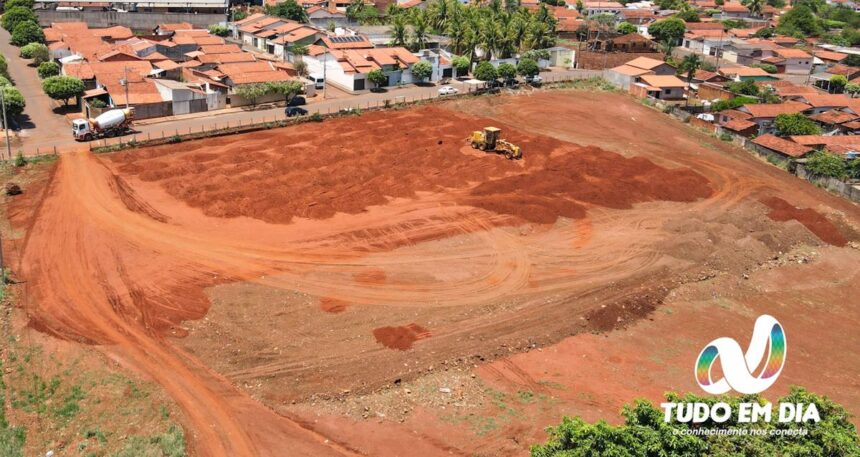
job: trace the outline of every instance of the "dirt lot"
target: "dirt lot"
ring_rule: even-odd
[[[750,301],[775,298],[761,290],[779,282],[759,270],[783,271],[779,260],[799,246],[816,250],[806,260],[828,262],[789,276],[801,284],[789,290],[777,318],[798,319],[804,306],[841,301],[834,318],[843,317],[856,299],[839,287],[803,286],[831,282],[840,270],[855,276],[858,209],[726,145],[687,128],[619,94],[557,91],[452,102],[392,112],[374,113],[288,128],[100,156],[80,154],[64,156],[26,245],[22,268],[32,298],[27,307],[33,327],[63,338],[98,345],[113,358],[159,382],[185,412],[190,444],[202,455],[278,455],[287,448],[300,455],[520,454],[541,435],[540,429],[566,412],[611,419],[621,404],[641,395],[656,396],[665,388],[694,389],[689,371],[699,344],[723,334],[723,318],[736,320],[740,337],[752,312],[771,308]],[[506,138],[523,146],[525,159],[517,162],[472,150],[462,139],[487,124],[501,127]],[[645,364],[636,354],[661,350],[653,344],[681,321],[686,333],[666,349],[672,354]],[[855,412],[858,400],[800,375],[795,381],[839,399]],[[829,340],[808,338],[803,352],[823,359]],[[702,314],[696,306],[720,309],[723,295],[744,312]],[[740,292],[728,292],[745,275],[752,278]],[[847,354],[860,353],[860,341],[847,341]]]

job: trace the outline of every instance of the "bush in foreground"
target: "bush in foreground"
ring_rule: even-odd
[[[52,61],[48,61],[40,64],[37,69],[37,72],[40,78],[43,79],[54,76],[58,76],[60,72],[60,67],[57,63]]]
[[[809,393],[801,388],[793,388],[787,396],[780,398],[779,402],[809,404],[815,402],[821,418],[819,423],[776,423],[776,415],[773,422],[738,423],[738,404],[742,402],[766,402],[760,396],[722,397],[701,397],[691,394],[681,397],[676,394],[667,394],[667,400],[671,402],[700,402],[712,405],[722,400],[732,406],[733,416],[721,425],[710,421],[694,425],[698,428],[723,429],[765,429],[766,434],[728,435],[694,435],[684,434],[691,426],[673,421],[666,424],[663,411],[644,400],[637,400],[632,406],[628,405],[623,408],[624,425],[614,426],[602,421],[592,424],[578,418],[564,417],[561,426],[547,428],[550,437],[547,443],[531,446],[531,457],[572,457],[601,456],[624,457],[657,456],[837,456],[860,457],[860,439],[844,408],[825,397]],[[785,434],[770,435],[770,430],[804,429],[808,430],[805,436]]]

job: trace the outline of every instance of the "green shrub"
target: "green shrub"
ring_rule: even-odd
[[[31,42],[20,48],[20,56],[25,59],[33,59],[36,66],[39,65],[50,60],[50,54],[47,46],[42,43],[35,42]]]
[[[23,46],[32,43],[44,43],[45,37],[43,30],[37,23],[36,21],[23,21],[14,26],[11,36],[11,44],[18,46]]]
[[[799,112],[794,114],[781,114],[776,117],[774,122],[778,135],[782,136],[801,135],[816,135],[821,134],[821,129],[816,123]]]
[[[7,116],[17,116],[23,113],[26,103],[21,93],[14,86],[3,86],[1,90],[3,90],[3,93]]]
[[[41,63],[37,69],[38,76],[43,79],[54,76],[58,76],[60,72],[60,67],[58,63],[51,61]]]
[[[228,27],[223,25],[217,24],[208,26],[208,31],[212,34],[217,36],[224,37],[228,36],[230,31]]]
[[[578,417],[574,418],[564,417],[561,425],[548,428],[549,440],[544,444],[532,445],[531,457],[572,457],[707,456],[860,456],[860,440],[848,414],[843,407],[824,397],[809,393],[802,388],[792,387],[789,394],[779,399],[779,402],[791,403],[816,404],[821,419],[818,423],[739,422],[738,418],[739,402],[761,403],[767,401],[759,396],[712,396],[702,397],[690,394],[682,397],[676,394],[667,394],[668,402],[699,402],[713,405],[718,402],[728,403],[734,415],[724,423],[707,422],[696,424],[697,428],[714,430],[737,429],[748,433],[728,434],[689,434],[690,425],[674,421],[664,422],[664,412],[645,400],[636,400],[633,405],[625,405],[621,413],[625,423],[617,427],[603,421],[591,424]],[[780,433],[771,435],[771,430],[806,430],[806,435]],[[763,435],[749,433],[750,429],[765,430]]]
[[[814,175],[841,179],[847,176],[848,170],[846,161],[840,156],[823,151],[817,151],[808,158],[805,169]]]
[[[0,25],[9,32],[13,31],[16,25],[20,23],[29,21],[33,22],[37,22],[37,18],[34,12],[30,8],[26,8],[18,5],[17,7],[7,8],[0,21]]]

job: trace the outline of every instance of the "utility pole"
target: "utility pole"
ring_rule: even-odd
[[[323,89],[323,98],[325,101],[326,97],[326,92],[328,83],[326,75],[327,71],[328,54],[329,55],[334,55],[329,51],[327,51],[325,55],[324,53],[325,58],[323,61],[323,81],[324,86]]]
[[[125,93],[126,109],[130,108],[129,107],[129,87],[128,89],[129,84],[128,77],[127,66],[124,66],[124,74],[123,85],[125,89]]]
[[[0,104],[2,104],[2,117],[3,125],[5,133],[5,139],[8,159],[11,161],[12,157],[10,141],[6,112],[5,103],[5,91],[0,87]],[[0,268],[2,268],[2,252],[0,252]]]

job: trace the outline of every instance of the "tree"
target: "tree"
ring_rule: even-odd
[[[32,42],[20,48],[20,54],[22,58],[34,60],[34,65],[38,66],[42,63],[50,60],[50,53],[48,47],[41,43]]]
[[[63,101],[64,105],[68,106],[68,99],[80,96],[84,91],[84,84],[79,78],[68,76],[53,76],[47,78],[42,81],[42,87],[44,91],[50,98]]]
[[[5,76],[3,77],[9,78],[8,68],[8,64],[5,57],[1,53],[0,56],[0,76]]]
[[[427,47],[428,33],[429,27],[426,10],[419,9],[415,9],[411,15],[412,35],[412,42],[411,47],[413,51],[418,51]]]
[[[848,83],[845,87],[845,92],[849,94],[852,98],[857,96],[858,93],[860,93],[860,84],[854,83]]]
[[[419,82],[423,82],[432,75],[432,66],[429,62],[425,61],[420,61],[412,65],[411,71],[413,78]]]
[[[18,46],[23,46],[30,43],[44,43],[45,37],[43,30],[35,21],[25,21],[17,24],[14,28],[11,35],[11,44]]]
[[[455,70],[458,77],[468,74],[471,64],[470,59],[464,56],[457,56],[452,59],[452,64]]]
[[[621,22],[617,25],[616,29],[619,33],[624,34],[636,33],[638,31],[637,30],[636,26],[628,22]]]
[[[725,85],[725,88],[734,94],[745,95],[756,97],[759,95],[759,88],[754,81],[750,80],[745,80],[747,81],[733,82],[729,83]]]
[[[761,38],[766,38],[764,39],[770,38],[775,34],[775,30],[773,28],[769,27],[765,27],[757,31],[753,34],[754,37]]]
[[[583,0],[576,0],[576,4],[575,8],[577,12],[582,13],[584,9],[584,5],[582,1]]]
[[[532,77],[536,75],[540,72],[540,68],[535,60],[527,58],[521,58],[517,66],[517,73],[524,77]]]
[[[26,105],[24,98],[18,90],[10,85],[8,86],[3,86],[1,90],[3,90],[4,102],[5,103],[7,116],[11,116],[13,117],[18,116],[23,112]]]
[[[21,7],[32,10],[34,5],[34,0],[10,0],[5,2],[4,7],[5,10],[8,11],[16,7]]]
[[[675,46],[675,42],[668,40],[663,40],[658,43],[658,50],[664,55],[664,60],[669,60],[672,56]]]
[[[308,70],[307,63],[300,59],[293,62],[293,65],[297,75],[302,77],[307,76],[308,72]]]
[[[60,71],[60,66],[55,62],[51,61],[47,61],[40,64],[37,69],[37,72],[40,78],[44,79],[50,77],[59,75]]]
[[[697,70],[701,67],[702,61],[701,57],[696,54],[688,54],[683,58],[679,67],[679,71],[686,73],[688,83],[692,83],[695,74]],[[688,105],[690,96],[689,93],[684,104]]]
[[[504,62],[498,65],[497,72],[498,76],[504,80],[507,81],[515,78],[517,71],[516,67],[512,63]]]
[[[408,33],[406,27],[406,18],[402,15],[397,15],[393,20],[390,31],[392,39],[390,44],[393,46],[400,46],[398,47],[406,46],[408,38]]]
[[[753,67],[757,67],[762,69],[768,73],[773,74],[777,73],[778,70],[776,66],[772,64],[766,63],[760,63],[762,64],[757,64],[753,65]]]
[[[294,0],[286,0],[266,7],[266,13],[270,15],[305,23],[309,21],[305,9]]]
[[[695,429],[718,430],[738,430],[746,433],[728,434],[712,433],[690,434],[691,426],[675,421],[664,422],[664,411],[645,400],[638,400],[622,409],[623,425],[613,426],[601,421],[591,424],[578,417],[574,418],[564,417],[560,426],[548,428],[548,442],[531,446],[531,457],[593,457],[601,456],[624,457],[655,456],[726,456],[730,455],[857,456],[860,452],[860,439],[847,411],[828,398],[809,393],[802,388],[792,387],[789,394],[779,399],[780,403],[815,403],[821,418],[820,423],[800,422],[780,423],[773,421],[740,422],[736,413],[725,422],[708,421],[695,425]],[[741,401],[762,404],[767,401],[759,396],[706,396],[667,394],[668,402],[686,402],[705,403],[712,406],[719,401],[727,403],[731,411],[739,411]],[[749,433],[751,429],[764,430],[765,434]],[[788,431],[793,433],[770,433],[776,430]]]
[[[655,40],[659,42],[666,41],[676,44],[684,35],[686,27],[685,23],[680,19],[674,17],[656,21],[648,27],[648,33],[653,36]]]
[[[840,179],[846,176],[848,170],[845,162],[840,156],[823,151],[817,151],[809,157],[805,166],[807,171],[814,175],[821,176],[831,177]]]
[[[687,5],[679,11],[674,17],[682,20],[686,22],[701,22],[698,11],[692,8],[688,5]]]
[[[781,114],[776,117],[774,123],[778,136],[807,135],[816,135],[821,134],[821,129],[815,122],[809,119],[802,114],[798,113],[792,114]]]
[[[837,74],[839,75],[832,75],[829,81],[830,83],[830,88],[833,93],[842,93],[846,85],[848,84],[848,80],[846,76]]]
[[[819,36],[823,31],[819,21],[807,6],[801,4],[793,7],[779,17],[779,24],[776,32],[788,35],[794,35],[798,33],[813,36]]]
[[[483,81],[489,81],[496,80],[498,76],[496,69],[491,63],[487,61],[483,61],[477,65],[474,71],[474,75],[476,79]]]
[[[0,76],[0,86],[12,86],[12,85],[11,81],[7,78],[2,76]]]
[[[388,84],[388,78],[380,69],[376,69],[369,72],[367,76],[367,79],[374,84],[376,88],[380,88]]]
[[[15,26],[20,23],[30,21],[35,23],[38,20],[34,12],[29,8],[18,6],[11,8],[7,8],[2,17],[2,21],[0,21],[0,25],[8,31],[12,32]]]
[[[753,17],[760,17],[763,9],[766,3],[764,0],[742,0],[742,4],[748,8],[750,12]]]
[[[231,21],[236,22],[236,21],[240,21],[246,18],[247,18],[248,14],[247,11],[235,8],[230,11],[231,15]]]
[[[273,81],[264,84],[267,93],[272,93],[282,95],[288,100],[292,99],[296,95],[302,92],[303,88],[303,84],[299,81],[295,80],[290,80],[286,81]]]
[[[262,83],[252,83],[250,84],[243,84],[235,86],[233,90],[235,94],[242,98],[250,101],[253,106],[256,106],[257,100],[268,93],[268,87]]]
[[[228,27],[220,24],[213,24],[208,27],[208,31],[212,34],[221,37],[225,37],[229,35],[230,31]]]

